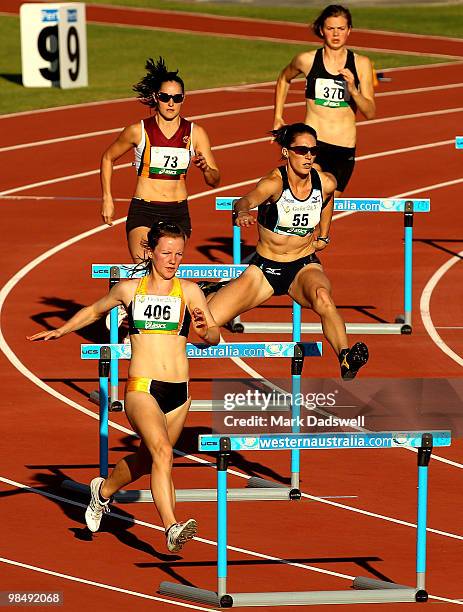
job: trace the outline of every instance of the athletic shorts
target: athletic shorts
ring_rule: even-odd
[[[181,382],[177,383],[160,381],[142,377],[129,377],[127,381],[125,389],[126,393],[134,391],[149,393],[156,401],[164,414],[171,412],[185,403],[189,397],[188,392],[188,382]]]
[[[290,286],[298,272],[304,267],[309,264],[322,264],[315,253],[313,253],[297,260],[290,262],[278,262],[262,257],[257,252],[249,262],[249,265],[255,265],[263,272],[264,276],[271,286],[274,291],[275,296],[287,294]]]
[[[133,198],[130,205],[126,222],[126,231],[127,236],[131,230],[141,226],[151,228],[154,223],[160,221],[175,223],[181,227],[189,238],[191,234],[191,220],[189,215],[187,199],[180,202],[166,202],[148,201],[138,198]]]
[[[355,147],[351,148],[334,145],[319,141],[316,142],[319,149],[316,159],[316,163],[319,164],[323,171],[332,173],[335,177],[337,181],[337,190],[343,192],[347,185],[353,172],[355,164]]]

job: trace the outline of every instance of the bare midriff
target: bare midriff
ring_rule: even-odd
[[[317,139],[323,142],[344,147],[353,148],[356,143],[356,128],[355,115],[350,107],[331,108],[320,106],[315,104],[314,100],[306,99],[306,112],[305,123],[314,128],[317,133]]]
[[[137,183],[134,196],[135,197],[148,201],[163,202],[178,202],[187,199],[187,191],[184,179],[174,180],[166,180],[152,179],[144,177],[138,177]]]
[[[313,234],[309,236],[302,237],[298,236],[288,236],[277,234],[259,224],[258,228],[259,234],[259,240],[256,249],[259,255],[265,258],[276,261],[285,262],[294,261],[311,254],[315,251],[313,244],[314,238]]]
[[[159,334],[133,334],[131,338],[132,355],[128,373],[130,377],[143,377],[168,382],[183,382],[188,380],[189,374],[188,361],[186,355],[186,337],[177,335]]]

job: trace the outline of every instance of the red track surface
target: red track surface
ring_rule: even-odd
[[[4,337],[2,361],[4,445],[1,474],[2,558],[100,584],[90,585],[2,562],[0,590],[64,590],[66,610],[80,610],[86,603],[104,610],[173,610],[173,604],[143,599],[141,593],[155,598],[159,581],[171,579],[215,589],[215,504],[180,505],[179,517],[194,515],[199,521],[201,537],[212,541],[189,543],[181,557],[166,555],[158,519],[151,505],[118,506],[105,521],[102,531],[91,539],[84,528],[83,508],[70,503],[75,497],[58,487],[63,476],[86,482],[96,473],[97,427],[94,419],[35,384],[39,382],[91,412],[96,412],[85,396],[96,386],[96,364],[79,361],[79,342],[99,339],[94,329],[56,342],[31,346],[23,338],[46,323],[55,326],[77,306],[93,300],[105,290],[104,283],[89,280],[90,263],[127,260],[123,224],[85,237],[27,268],[36,258],[99,224],[98,174],[76,178],[70,176],[97,170],[100,153],[115,135],[110,134],[38,146],[38,141],[121,127],[142,116],[143,110],[131,101],[1,118],[1,147],[32,143],[19,150],[0,150],[2,166],[8,170],[2,181],[2,192],[9,191],[12,198],[2,200],[3,218],[9,220],[4,243],[2,329]],[[448,181],[461,181],[462,154],[454,149],[453,140],[462,117],[463,99],[460,66],[393,71],[393,81],[379,88],[377,121],[359,125],[358,163],[347,195],[431,197],[432,213],[416,216],[414,254],[414,330],[411,336],[369,336],[371,359],[363,377],[461,377],[463,285],[460,262],[447,270],[433,288],[429,312],[444,344],[439,348],[424,327],[419,310],[421,296],[431,276],[463,249],[460,205],[461,183],[437,186]],[[315,496],[350,495],[359,497],[337,500],[346,507],[308,500],[299,503],[267,502],[230,505],[229,544],[245,550],[230,552],[230,591],[346,589],[351,575],[383,576],[406,585],[414,582],[414,528],[399,521],[415,522],[416,457],[410,452],[302,452],[302,490]],[[333,243],[322,257],[346,321],[372,320],[357,309],[365,305],[373,315],[392,321],[402,308],[402,221],[400,216],[359,214],[341,218],[333,223]],[[199,120],[210,134],[223,175],[224,196],[243,193],[248,187],[226,189],[228,185],[258,178],[278,162],[278,153],[269,143],[241,144],[245,140],[264,137],[271,124],[271,110],[245,111],[272,103],[271,88],[260,87],[188,96],[186,116],[215,113],[219,116]],[[458,440],[451,448],[434,454],[457,463],[431,462],[429,528],[428,551],[428,590],[432,595],[456,600],[441,604],[440,609],[452,609],[463,596],[461,562],[462,531],[460,521],[462,446]],[[186,262],[230,261],[228,218],[214,212],[214,195],[208,194],[191,202],[194,232],[186,254]],[[240,456],[236,471],[279,479],[288,475],[288,458],[285,453],[249,454]],[[183,457],[175,471],[176,486],[214,486],[214,472]],[[179,448],[194,455],[196,435],[207,430],[211,420],[208,415],[191,414]],[[328,347],[323,358],[306,360],[305,376],[337,377],[338,366]],[[248,364],[266,377],[288,376],[286,360],[253,360]],[[280,297],[271,303],[282,308],[263,308],[248,315],[247,319],[289,319],[288,301]],[[211,390],[200,361],[191,361],[193,397],[206,397]],[[133,442],[124,430],[111,429],[110,462],[116,462]],[[115,196],[129,198],[135,180],[129,167],[115,173]],[[208,363],[208,375],[231,377],[246,376],[236,364],[226,360]],[[61,496],[60,500],[23,492],[16,482]],[[205,191],[199,176],[192,170],[189,185],[191,195]],[[300,106],[287,111],[286,120],[300,119]],[[50,200],[13,199],[27,195],[55,197]],[[124,415],[114,415],[110,420],[126,428]],[[243,485],[243,479],[232,474],[229,486]],[[117,217],[124,217],[128,203],[118,204]],[[299,567],[277,563],[274,558],[299,562]],[[148,522],[144,525],[123,521],[115,515]],[[136,592],[132,595],[106,589],[103,585]],[[390,610],[406,610],[406,605],[390,604]],[[435,88],[406,94],[413,88]],[[68,197],[88,197],[96,200],[73,200]],[[301,101],[297,91],[290,100]],[[450,54],[459,53],[457,43]]]

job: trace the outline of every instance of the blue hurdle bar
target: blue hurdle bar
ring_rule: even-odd
[[[413,240],[413,226],[414,212],[425,213],[430,211],[430,199],[347,198],[341,198],[334,201],[334,211],[341,212],[399,212],[404,214],[404,315],[394,323],[376,323],[370,324],[346,323],[347,333],[368,334],[410,334],[412,330],[412,262]],[[236,318],[238,325],[235,331],[243,331],[251,333],[291,333],[291,327],[289,323],[280,323],[242,322],[240,318]],[[240,264],[241,238],[241,229],[234,224],[233,235],[233,258],[234,264]],[[217,197],[216,202],[216,210],[225,210],[232,211],[234,203],[239,197]],[[302,328],[302,333],[322,333],[321,324],[303,323]]]
[[[305,343],[292,341],[293,342],[254,342],[228,343],[215,345],[187,343],[186,352],[189,359],[196,358],[292,358],[292,384],[296,384],[296,391],[292,388],[291,397],[296,397],[300,390],[300,372],[302,372],[304,357],[322,356],[322,342]],[[131,348],[130,344],[81,344],[81,358],[85,360],[99,360],[100,382],[99,394],[100,406],[100,475],[106,477],[108,473],[108,382],[109,360],[131,359]],[[293,450],[291,465],[291,488],[263,479],[249,478],[247,488],[228,489],[228,498],[232,500],[248,500],[252,499],[279,500],[296,499],[300,497],[299,486],[299,462],[298,451]],[[177,501],[217,501],[217,489],[184,489],[176,491]],[[152,502],[151,490],[120,491],[115,496],[115,500],[122,502]],[[67,480],[63,482],[64,487],[83,492],[88,490],[87,486]],[[295,401],[290,408],[300,413],[300,407]],[[293,375],[297,370],[299,375]],[[101,364],[104,356],[104,365]]]
[[[160,594],[224,608],[247,606],[308,605],[401,602],[427,602],[428,595],[425,589],[426,545],[426,514],[428,467],[433,447],[449,446],[451,442],[451,431],[419,431],[393,432],[387,431],[363,433],[354,432],[310,434],[282,434],[246,436],[234,435],[225,436],[213,435],[199,436],[199,451],[217,452],[217,483],[218,491],[217,522],[217,592],[169,582],[161,582],[159,590]],[[323,449],[396,448],[409,447],[418,449],[417,543],[416,556],[416,586],[412,587],[364,577],[356,577],[352,584],[353,590],[342,591],[269,592],[227,593],[227,466],[232,451],[254,450]]]
[[[455,148],[458,149],[463,149],[463,136],[457,136],[455,139]]]

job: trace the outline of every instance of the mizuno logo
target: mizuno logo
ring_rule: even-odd
[[[267,267],[265,271],[269,274],[277,275],[281,275],[281,268],[271,268]]]

